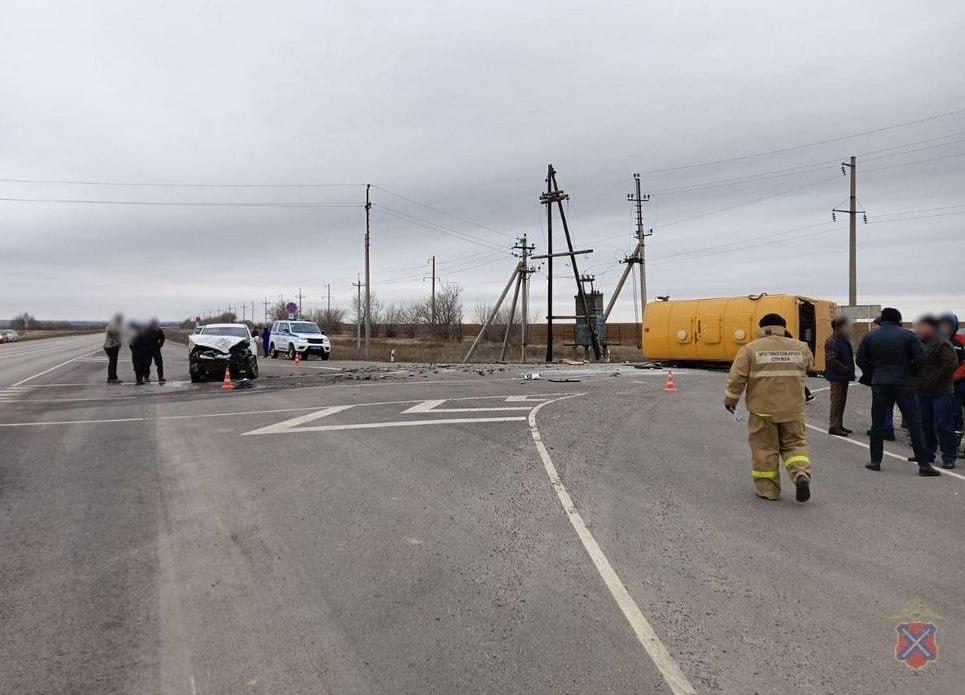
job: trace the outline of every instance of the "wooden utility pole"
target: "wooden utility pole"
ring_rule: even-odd
[[[363,285],[360,278],[360,274],[357,274],[357,282],[351,284],[357,288],[356,320],[357,328],[357,349],[361,349],[362,321],[362,314],[363,310],[361,292]]]
[[[269,321],[268,306],[269,301],[267,297],[265,297],[264,300],[264,320],[266,324],[267,325]]]
[[[370,251],[370,212],[371,208],[370,195],[370,184],[366,184],[365,193],[365,239],[364,246],[365,294],[364,317],[364,331],[365,337],[364,358],[369,360],[370,332],[370,304],[371,300]]]
[[[298,287],[298,318],[302,318],[303,314],[302,311],[302,302],[303,298],[302,289]]]
[[[331,312],[331,284],[327,282],[326,286],[327,292],[327,313],[330,314]]]

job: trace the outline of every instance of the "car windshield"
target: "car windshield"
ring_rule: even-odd
[[[291,325],[291,332],[295,333],[312,334],[320,334],[321,332],[319,328],[316,324],[308,322],[293,322]]]
[[[239,326],[226,326],[222,327],[209,327],[205,329],[204,334],[207,335],[226,336],[247,338],[249,335],[246,328]]]

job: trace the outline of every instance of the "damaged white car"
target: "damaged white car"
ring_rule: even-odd
[[[256,354],[252,347],[252,337],[247,325],[238,323],[232,324],[210,324],[199,327],[196,332],[188,337],[189,372],[192,383],[212,378],[219,380],[224,378],[226,369],[230,370],[231,379],[247,378],[252,379],[258,378],[258,367]]]

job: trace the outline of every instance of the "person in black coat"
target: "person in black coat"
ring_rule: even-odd
[[[824,346],[825,356],[825,377],[830,383],[830,397],[829,434],[837,436],[849,436],[853,431],[843,426],[843,416],[847,401],[849,383],[855,379],[856,374],[853,350],[850,340],[851,324],[847,317],[837,317],[832,323],[833,332],[827,339]]]
[[[145,375],[145,380],[149,380],[152,361],[156,366],[159,384],[165,384],[163,358],[161,349],[165,341],[165,335],[158,322],[155,318],[150,324],[148,330],[148,346],[150,349],[150,353],[147,357],[147,361]]]
[[[153,353],[153,348],[151,344],[151,338],[148,327],[141,324],[132,324],[131,325],[133,336],[129,344],[131,352],[136,385],[143,385],[148,377],[150,368],[150,363]]]
[[[917,335],[901,327],[902,315],[897,309],[887,307],[882,310],[878,329],[867,334],[862,341],[857,352],[857,364],[865,374],[871,374],[872,399],[871,460],[866,466],[869,470],[880,471],[883,454],[883,432],[886,413],[897,405],[909,430],[915,455],[919,466],[919,475],[927,477],[941,475],[928,462],[928,453],[924,443],[919,411],[914,388],[914,380],[921,369],[924,359],[924,349]]]

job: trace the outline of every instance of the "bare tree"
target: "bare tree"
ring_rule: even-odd
[[[450,283],[442,284],[441,291],[437,292],[436,301],[436,322],[434,328],[437,337],[449,340],[461,340],[463,336],[462,332],[463,318],[463,309],[461,296],[462,288],[458,285]]]
[[[310,319],[316,322],[326,333],[333,334],[341,332],[346,310],[338,307],[334,307],[330,309],[317,310],[310,315]]]
[[[22,331],[30,329],[34,327],[36,323],[35,319],[30,313],[24,312],[16,316],[11,321],[11,325],[13,329]]]

